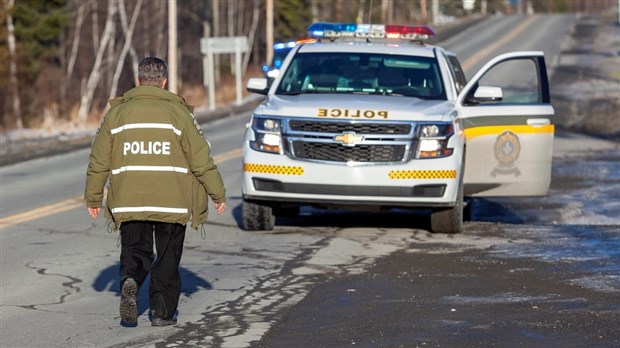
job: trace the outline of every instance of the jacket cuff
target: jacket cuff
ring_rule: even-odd
[[[226,203],[226,197],[222,197],[222,198],[217,199],[213,199],[212,198],[213,202],[218,203]]]
[[[102,206],[101,202],[93,201],[86,201],[86,204],[87,208],[101,208]]]

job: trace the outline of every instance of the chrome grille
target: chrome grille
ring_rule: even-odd
[[[284,124],[283,134],[286,154],[292,158],[313,161],[324,161],[345,163],[349,162],[366,163],[396,163],[408,161],[414,144],[414,136],[415,124],[408,122],[376,122],[304,119],[289,119]],[[343,136],[346,132],[347,136],[354,135],[357,140],[353,143],[343,141]]]
[[[404,124],[362,123],[336,122],[323,122],[299,120],[289,120],[289,126],[291,131],[309,132],[316,133],[341,133],[346,131],[353,132],[357,134],[394,134],[405,135],[411,133],[411,124]]]
[[[319,143],[299,141],[293,141],[293,148],[296,158],[303,159],[327,161],[348,162],[397,162],[402,161],[406,151],[406,146],[402,145],[363,145],[351,147],[346,147],[336,143]]]

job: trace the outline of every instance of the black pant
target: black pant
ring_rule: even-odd
[[[181,290],[181,281],[179,271],[180,262],[182,255],[186,227],[180,224],[146,221],[131,221],[122,223],[120,227],[121,239],[120,273],[121,277],[121,285],[128,278],[135,279],[140,287],[150,271],[151,277],[149,288],[149,299],[152,317],[167,319],[171,319],[177,308]],[[154,263],[153,244],[154,235],[157,257]]]

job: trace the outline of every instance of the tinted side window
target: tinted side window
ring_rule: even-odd
[[[463,70],[457,57],[452,55],[447,55],[446,57],[448,62],[454,79],[456,83],[457,93],[460,92],[467,83],[467,80]]]

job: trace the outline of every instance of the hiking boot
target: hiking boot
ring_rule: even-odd
[[[136,281],[132,278],[128,278],[122,283],[120,306],[120,315],[122,321],[128,324],[133,324],[137,323],[138,310],[137,307],[137,301],[138,285]]]
[[[152,324],[152,326],[165,326],[174,325],[177,323],[177,319],[175,318],[168,319],[158,318],[153,318],[151,322]]]

